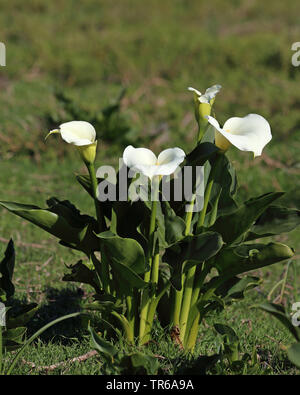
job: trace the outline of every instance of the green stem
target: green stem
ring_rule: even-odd
[[[180,317],[180,338],[184,345],[185,336],[188,324],[190,309],[191,311],[191,306],[194,284],[195,280],[196,266],[191,267],[186,276],[186,280],[184,288],[184,292],[182,306]],[[218,158],[217,158],[211,170],[205,192],[204,199],[204,204],[198,220],[196,230],[198,234],[204,223],[205,218],[212,189],[214,181],[214,177],[217,166]],[[193,296],[196,298],[198,290]]]
[[[91,183],[92,191],[94,202],[97,219],[99,228],[99,233],[106,230],[106,226],[105,219],[100,206],[100,203],[97,196],[97,192],[98,184],[96,176],[94,164],[86,164],[89,174]]]
[[[100,203],[97,197],[97,192],[98,184],[96,176],[94,164],[86,164],[90,177],[95,208],[98,225],[98,231],[101,232],[106,230],[106,225],[104,216],[100,206]],[[110,293],[109,280],[109,267],[107,261],[106,263],[106,258],[100,243],[101,261],[101,279],[103,283],[103,287],[106,293]]]
[[[180,318],[180,338],[183,344],[187,326],[189,313],[190,309],[191,299],[193,290],[194,278],[196,270],[196,265],[195,265],[191,268],[190,268],[186,276],[186,281],[185,279],[183,298],[181,311]]]
[[[186,236],[190,234],[191,234],[191,225],[193,214],[193,207],[195,202],[196,196],[195,192],[192,197],[192,199],[190,205],[191,210],[186,213],[185,222],[186,223],[185,234]]]
[[[150,282],[151,277],[154,278],[158,278],[158,274],[159,256],[157,253],[153,260],[152,256],[154,245],[154,239],[156,220],[157,205],[157,201],[154,199],[152,202],[152,206],[151,213],[149,229],[148,243],[148,256],[149,270],[145,273],[144,278],[144,282]],[[139,334],[139,340],[140,344],[144,344],[143,340],[147,323],[147,319],[150,300],[149,299],[149,290],[145,289],[142,294],[141,303],[140,323]],[[157,255],[158,255],[158,259],[157,260]]]
[[[205,131],[205,127],[199,123],[198,126],[197,141],[198,145],[200,143],[204,135]]]
[[[175,290],[172,312],[171,322],[174,328],[175,327],[180,328],[180,317],[182,302],[183,294],[183,290],[185,282],[185,275],[186,274],[182,273],[181,280],[181,290]],[[194,194],[192,198],[191,205],[191,210],[186,213],[185,221],[186,225],[185,232],[185,236],[189,235],[191,232],[191,225],[193,214],[193,207],[195,202],[196,194]],[[182,269],[183,271],[184,266],[184,264]]]
[[[200,316],[198,311],[197,304],[199,297],[200,291],[209,270],[205,264],[205,262],[203,262],[201,267],[197,267],[195,275],[193,291],[192,292],[188,322],[185,335],[185,342],[188,348],[190,343],[195,343],[196,339],[194,341],[193,336],[197,336],[198,330],[198,324]]]
[[[190,332],[186,342],[186,347],[187,351],[193,352],[196,342],[199,328],[200,314],[199,312],[198,312],[191,326]]]
[[[204,200],[204,204],[198,219],[197,225],[196,230],[197,228],[197,233],[203,225],[204,223],[206,213],[209,201],[210,196],[214,181],[213,179],[210,179],[208,182],[205,193]]]
[[[170,287],[170,283],[167,283],[158,295],[152,299],[148,309],[148,314],[147,319],[146,326],[143,338],[143,344],[147,343],[151,338],[151,332],[153,324],[155,313],[159,302],[162,297],[167,291]]]
[[[134,339],[135,323],[135,310],[134,297],[132,296],[127,296],[126,299],[127,309],[128,315],[127,313],[127,318],[131,334],[130,337]]]
[[[183,273],[181,279],[182,282],[181,286],[181,290],[176,290],[175,289],[173,298],[174,298],[172,310],[172,313],[171,322],[173,326],[179,328],[180,326],[180,315],[182,302],[183,292],[183,288],[184,284],[185,276]]]

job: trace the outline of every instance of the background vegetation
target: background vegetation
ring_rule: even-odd
[[[41,0],[0,0],[0,41],[5,43],[7,50],[7,67],[0,67],[0,175],[1,199],[42,205],[49,196],[71,200],[85,212],[93,213],[85,193],[74,181],[73,173],[84,171],[75,152],[56,137],[43,141],[47,131],[70,119],[84,119],[96,125],[99,138],[97,163],[116,164],[126,144],[147,145],[158,153],[162,148],[178,145],[184,149],[191,148],[195,138],[196,124],[194,119],[192,96],[186,87],[193,86],[201,91],[216,83],[224,86],[214,105],[218,120],[222,123],[231,116],[243,116],[249,113],[259,113],[268,119],[272,127],[273,139],[261,156],[253,161],[251,155],[232,150],[229,154],[238,172],[241,200],[273,190],[287,191],[282,200],[287,206],[300,208],[300,164],[299,160],[300,138],[300,69],[291,65],[291,44],[300,40],[299,3],[292,0],[265,2],[250,0],[211,1],[195,0],[149,0],[145,2],[134,0],[111,1],[99,0],[46,2]],[[88,297],[91,289],[61,282],[66,265],[74,263],[80,254],[61,247],[33,226],[1,209],[0,222],[0,241],[5,242],[11,237],[16,241],[17,263],[15,271],[16,301],[24,299],[40,303],[42,307],[29,329],[33,330],[54,317],[77,310],[79,301]],[[269,267],[259,273],[264,280],[260,287],[250,292],[248,298],[219,316],[216,320],[233,326],[241,338],[241,347],[244,353],[256,347],[261,362],[259,373],[296,374],[297,370],[289,363],[281,347],[292,341],[286,330],[271,317],[249,307],[268,298],[284,305],[290,310],[291,303],[300,300],[299,230],[280,238],[297,250],[288,272],[286,263]],[[39,366],[48,365],[80,355],[91,349],[85,332],[80,329],[80,322],[62,324],[49,332],[24,355],[25,360],[34,362]],[[175,373],[184,360],[178,350],[166,343],[158,351],[166,373]],[[55,369],[53,373],[99,373],[99,365],[92,359]],[[214,353],[217,345],[207,323],[199,339],[199,353]],[[17,373],[40,372],[24,362]],[[269,294],[286,273],[286,281]]]

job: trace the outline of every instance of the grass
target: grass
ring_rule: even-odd
[[[274,190],[287,191],[281,203],[299,208],[300,93],[299,89],[300,69],[291,65],[291,43],[299,41],[300,29],[298,22],[299,6],[298,2],[273,0],[271,8],[263,2],[244,0],[220,1],[151,0],[144,2],[124,0],[112,8],[109,1],[87,1],[75,6],[73,0],[65,0],[57,3],[32,0],[28,2],[1,0],[1,40],[7,47],[7,67],[0,67],[0,121],[1,199],[43,205],[50,196],[71,200],[84,212],[92,214],[93,210],[85,193],[74,181],[74,173],[83,171],[79,159],[69,146],[62,144],[55,136],[44,143],[46,131],[73,117],[58,94],[62,92],[72,101],[78,117],[91,118],[116,99],[124,87],[127,91],[121,102],[120,113],[107,124],[102,124],[97,163],[115,164],[128,142],[118,134],[121,122],[133,145],[146,145],[158,152],[172,144],[187,150],[192,147],[196,129],[193,113],[192,95],[186,89],[190,85],[202,91],[216,82],[224,86],[215,103],[216,116],[222,125],[230,116],[242,116],[252,112],[259,113],[268,119],[272,127],[273,139],[259,159],[251,160],[250,155],[233,150],[228,153],[238,172],[240,200]],[[14,237],[17,251],[17,262],[15,270],[16,300],[41,303],[41,310],[28,328],[31,332],[56,317],[76,310],[81,300],[88,297],[91,291],[84,286],[60,282],[68,264],[73,264],[81,257],[79,253],[58,245],[56,240],[21,219],[1,209],[0,232],[4,252],[6,238]],[[283,276],[287,264],[278,264],[259,271],[264,281],[260,288],[249,292],[245,300],[234,305],[217,317],[218,322],[229,322],[239,335],[243,353],[256,346],[261,360],[259,373],[278,374],[300,374],[288,361],[281,347],[293,340],[277,321],[251,306],[265,300],[273,287]],[[49,332],[24,353],[24,359],[45,367],[84,354],[91,349],[87,336],[79,321],[62,324]],[[300,300],[299,230],[277,238],[296,248],[295,271],[290,268],[282,302],[289,308],[292,303]],[[163,331],[157,327],[156,339],[161,346],[151,345],[152,350],[167,359],[159,359],[166,373],[173,374],[187,361],[171,343],[162,340]],[[48,374],[98,374],[101,366],[94,357],[84,362],[68,364],[53,370]],[[219,345],[216,336],[208,327],[216,318],[210,318],[200,334],[197,353],[214,353]],[[39,374],[38,370],[22,363],[15,372],[21,374]],[[280,287],[271,295],[273,300],[280,297]]]

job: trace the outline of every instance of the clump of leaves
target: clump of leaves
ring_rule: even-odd
[[[117,350],[112,344],[98,335],[93,328],[89,327],[89,330],[91,338],[91,345],[98,353],[101,358],[102,362],[101,370],[102,374],[134,375],[156,375],[160,370],[159,364],[157,358],[151,355],[146,355],[145,353],[139,352],[126,353],[126,352]]]

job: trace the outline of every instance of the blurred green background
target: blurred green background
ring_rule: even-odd
[[[88,0],[84,1],[66,0],[51,2],[40,0],[0,0],[0,41],[6,44],[6,67],[0,67],[0,172],[1,200],[9,200],[45,206],[45,200],[50,196],[71,200],[84,211],[92,214],[93,210],[84,191],[75,183],[73,173],[83,171],[83,167],[74,149],[55,135],[44,142],[47,132],[65,121],[78,119],[90,121],[96,126],[99,138],[97,164],[116,164],[126,145],[147,146],[159,153],[161,149],[178,145],[187,151],[193,147],[196,131],[192,94],[186,90],[189,85],[203,92],[208,87],[217,83],[223,87],[216,100],[214,110],[221,125],[230,117],[258,113],[270,122],[273,135],[262,156],[253,160],[251,154],[232,149],[228,152],[238,172],[240,200],[274,190],[282,190],[287,192],[281,202],[291,207],[300,207],[300,88],[300,69],[291,64],[291,44],[300,40],[300,3],[293,0],[265,2],[257,0],[150,0],[146,1],[132,0]],[[63,263],[74,263],[79,254],[57,245],[57,241],[11,214],[1,210],[0,223],[0,235],[3,242],[13,236],[17,245],[17,263],[15,280],[18,292],[27,299],[42,302],[48,298],[44,287],[59,287],[61,278],[65,270]],[[295,230],[290,234],[276,238],[296,248],[295,270],[288,275],[289,288],[281,301],[287,304],[299,296],[299,231]],[[266,294],[285,273],[284,264],[261,271],[266,280],[261,292]]]

